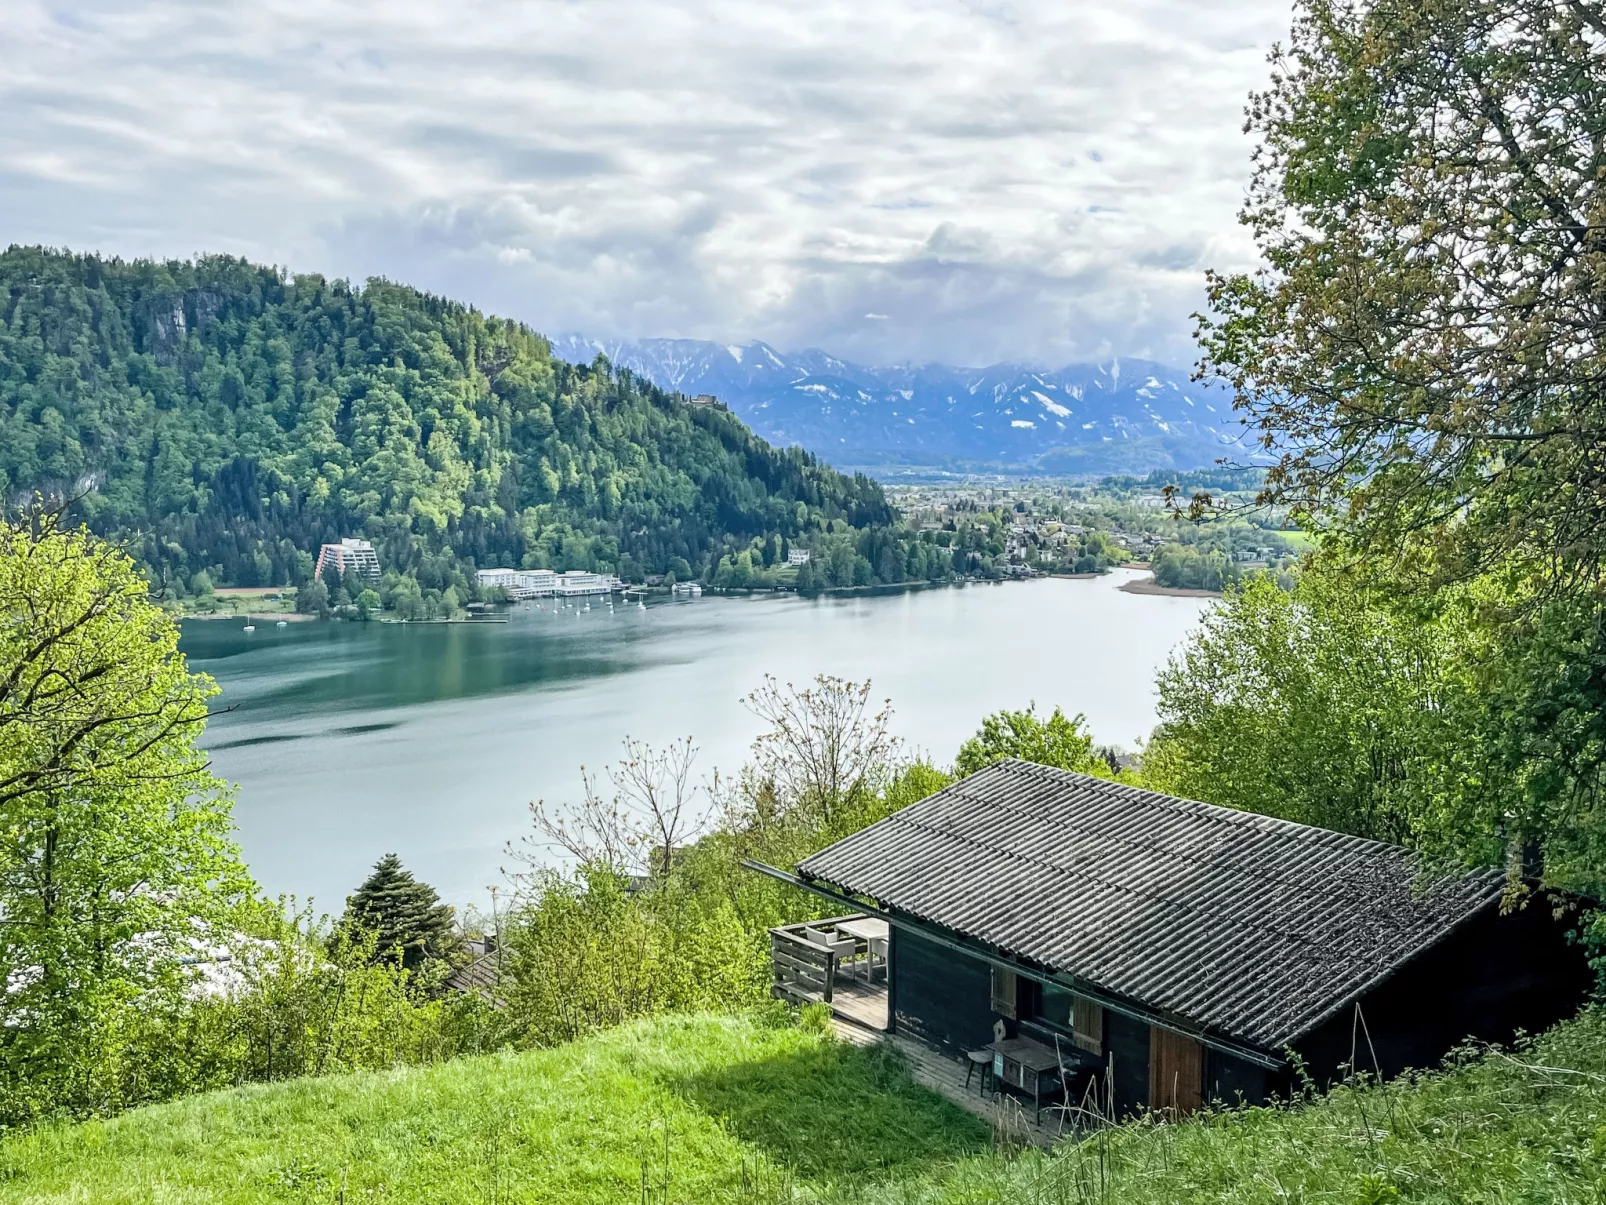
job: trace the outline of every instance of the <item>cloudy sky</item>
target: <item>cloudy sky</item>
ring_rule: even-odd
[[[0,240],[169,257],[214,250],[352,279],[384,274],[556,332],[768,341],[788,351],[814,345],[861,361],[1034,359],[1056,364],[1114,353],[1189,363],[1188,314],[1200,304],[1203,268],[1248,266],[1253,255],[1234,218],[1249,163],[1241,110],[1290,18],[1287,0],[526,0],[457,0],[39,3],[0,0]]]

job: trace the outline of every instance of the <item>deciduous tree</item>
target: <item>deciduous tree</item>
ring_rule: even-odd
[[[1368,556],[1391,558],[1428,582],[1468,578],[1493,567],[1512,567],[1551,586],[1599,583],[1606,545],[1606,17],[1594,0],[1302,0],[1289,43],[1272,54],[1272,84],[1250,102],[1247,127],[1258,139],[1253,180],[1242,215],[1267,263],[1262,272],[1211,276],[1209,316],[1201,320],[1206,370],[1226,378],[1279,461],[1268,476],[1266,499],[1294,505],[1357,543]]]
[[[149,600],[146,583],[123,551],[38,510],[0,528],[0,985],[0,1065],[5,1111],[13,1121],[39,1111],[87,1112],[114,1106],[131,1092],[122,1036],[137,1011],[181,994],[190,979],[184,961],[221,939],[235,905],[253,889],[231,840],[230,788],[210,772],[206,754],[196,746],[217,689],[209,677],[188,672],[173,619]]]

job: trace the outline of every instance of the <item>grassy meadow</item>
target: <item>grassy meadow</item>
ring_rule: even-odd
[[[457,1205],[464,1202],[622,1203],[651,1201],[718,1202],[767,1199],[794,1187],[811,1195],[915,1177],[984,1151],[989,1135],[984,1124],[911,1082],[895,1060],[792,1027],[772,1028],[756,1021],[702,1016],[639,1022],[555,1049],[463,1059],[432,1067],[255,1085],[140,1109],[106,1121],[46,1129],[0,1144],[0,1202],[71,1202],[75,1205],[379,1201],[397,1205]]]
[[[912,1083],[895,1056],[836,1043],[826,1036],[748,1019],[675,1017],[639,1022],[552,1050],[465,1059],[433,1067],[258,1085],[141,1109],[108,1121],[44,1129],[0,1143],[0,1201],[85,1205],[383,1201],[400,1205],[563,1202],[578,1205],[823,1202],[875,1205],[1230,1205],[1373,1205],[1407,1201],[1446,1205],[1597,1205],[1606,1199],[1606,1017],[1593,1012],[1520,1050],[1475,1057],[1434,1075],[1337,1092],[1299,1107],[1222,1111],[1168,1126],[1130,1122],[1045,1153],[997,1153],[983,1124]]]

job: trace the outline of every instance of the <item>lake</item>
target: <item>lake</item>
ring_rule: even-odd
[[[699,769],[737,769],[759,726],[739,702],[767,673],[801,684],[821,672],[874,681],[876,698],[891,697],[897,734],[946,765],[985,713],[1029,703],[1085,713],[1097,740],[1132,747],[1154,724],[1154,673],[1206,607],[1209,600],[1125,594],[1116,587],[1139,574],[1122,570],[1094,580],[1048,579],[855,597],[714,597],[629,607],[554,610],[551,600],[514,606],[506,624],[292,623],[281,629],[264,620],[248,635],[239,621],[188,621],[181,641],[193,667],[217,677],[229,712],[211,721],[204,740],[219,775],[240,784],[235,816],[244,853],[265,891],[315,897],[319,907],[336,912],[376,859],[391,850],[452,903],[488,906],[488,886],[501,883],[504,843],[527,832],[529,800],[578,798],[580,765],[598,769],[617,758],[626,735],[657,743],[689,735],[700,745]]]

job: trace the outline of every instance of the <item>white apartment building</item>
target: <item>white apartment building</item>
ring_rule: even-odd
[[[809,550],[805,549],[790,549],[788,556],[788,565],[798,566],[809,562],[811,554]]]
[[[557,575],[556,593],[560,596],[592,595],[609,594],[622,587],[622,582],[616,576],[580,571],[570,571]]]
[[[622,582],[616,576],[580,571],[560,573],[548,569],[518,570],[507,568],[477,570],[477,579],[482,587],[503,589],[514,601],[541,597],[599,595],[611,593],[622,588]]]
[[[337,544],[325,544],[321,546],[314,573],[321,578],[327,567],[334,566],[342,575],[354,573],[371,580],[376,580],[381,576],[380,566],[373,545],[365,539],[344,538]]]

